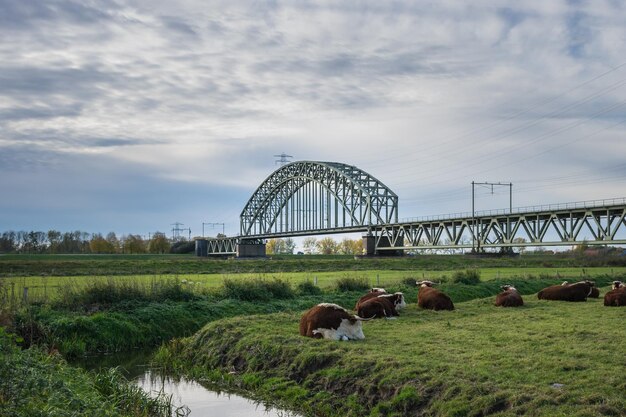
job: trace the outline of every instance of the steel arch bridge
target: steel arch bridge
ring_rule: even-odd
[[[200,256],[214,255],[219,256],[236,254],[241,257],[265,256],[265,240],[270,238],[351,232],[367,232],[363,237],[364,250],[367,255],[382,254],[401,254],[407,250],[470,249],[479,252],[489,249],[509,250],[514,247],[535,246],[568,246],[586,243],[592,245],[626,244],[626,198],[582,202],[475,213],[466,213],[398,222],[398,196],[375,177],[354,166],[335,162],[299,161],[281,167],[264,180],[249,199],[240,216],[240,234],[235,237],[196,239],[196,253]]]
[[[373,226],[398,222],[398,196],[375,177],[354,166],[335,162],[300,161],[285,165],[274,172],[259,186],[249,200],[241,213],[240,236],[248,238],[303,235],[308,234],[335,233],[343,231],[368,231]]]

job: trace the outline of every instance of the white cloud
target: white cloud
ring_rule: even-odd
[[[618,164],[624,149],[621,120],[626,118],[624,107],[610,108],[622,102],[626,85],[626,66],[617,68],[626,56],[626,9],[618,2],[458,2],[283,2],[117,1],[90,3],[61,0],[46,3],[0,0],[0,150],[3,162],[0,174],[25,163],[67,167],[70,156],[90,155],[123,172],[140,172],[142,176],[194,186],[234,187],[248,194],[275,168],[273,155],[284,151],[300,159],[333,160],[358,165],[389,185],[400,194],[403,214],[416,216],[444,211],[464,211],[466,197],[461,190],[473,180],[524,181],[538,185],[515,198],[520,205],[553,197],[570,201],[620,195],[626,179],[623,170],[606,182],[604,172]],[[578,172],[588,173],[587,184],[551,181],[544,178],[571,176]],[[36,150],[37,158],[26,158],[23,146]],[[242,202],[231,200],[234,212]]]

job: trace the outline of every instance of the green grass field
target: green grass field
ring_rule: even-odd
[[[184,282],[187,288],[197,292],[221,286],[225,279],[279,278],[295,285],[301,282],[309,281],[323,288],[331,288],[338,279],[346,277],[367,279],[374,286],[394,286],[409,278],[417,280],[427,279],[436,281],[449,279],[462,268],[448,271],[436,270],[378,270],[315,272],[282,272],[259,274],[260,273],[190,274],[96,276],[23,276],[0,278],[0,300],[9,296],[21,298],[23,294],[23,287],[29,287],[28,296],[32,301],[55,300],[59,292],[65,287],[77,289],[94,283],[112,281],[119,283],[130,283],[141,286],[149,286],[162,281],[177,280]],[[479,269],[481,280],[486,281],[497,279],[536,277],[541,276],[574,280],[586,278],[592,279],[600,275],[616,275],[626,274],[626,267],[570,267],[556,268],[536,267],[516,268],[487,268]]]
[[[207,379],[250,391],[261,398],[277,401],[310,415],[323,416],[515,416],[624,416],[626,412],[626,382],[624,378],[626,342],[625,309],[603,307],[601,298],[582,303],[550,302],[536,299],[536,295],[527,295],[524,308],[506,309],[493,307],[493,297],[457,304],[457,310],[452,312],[420,311],[411,303],[398,320],[380,320],[364,323],[365,341],[347,342],[308,339],[298,335],[299,314],[287,313],[228,319],[210,323],[193,337],[172,342],[156,356],[160,362],[199,379]]]

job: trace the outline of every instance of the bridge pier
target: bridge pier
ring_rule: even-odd
[[[266,257],[266,245],[262,239],[255,239],[251,240],[241,240],[237,246],[237,252],[236,256],[239,258],[243,258]]]
[[[395,250],[391,249],[385,249],[381,250],[381,248],[388,248],[397,247],[402,248],[404,245],[404,241],[402,237],[399,238],[395,245],[392,245],[391,242],[387,236],[364,235],[362,238],[363,240],[364,255],[369,256],[404,256],[404,249],[399,249]],[[378,247],[375,245],[378,238]]]
[[[204,257],[208,256],[208,240],[206,239],[202,239],[196,238],[195,241],[195,252],[196,256],[199,256]]]

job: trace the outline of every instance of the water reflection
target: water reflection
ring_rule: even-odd
[[[118,367],[129,380],[135,381],[145,391],[155,398],[161,392],[167,396],[172,395],[172,404],[177,407],[186,406],[190,417],[299,417],[298,414],[273,408],[238,395],[221,392],[215,388],[210,386],[206,387],[196,382],[182,378],[173,378],[163,375],[157,370],[149,366],[152,351],[137,351],[128,353],[122,353],[83,358],[72,363],[85,369],[99,371],[114,367]]]
[[[163,377],[157,373],[149,371],[136,379],[139,386],[151,395],[156,396],[161,392],[172,396],[172,403],[176,405],[185,404],[189,410],[189,416],[196,417],[214,416],[229,417],[297,417],[296,414],[274,409],[240,396],[212,391],[197,383],[183,378],[175,379],[168,377]]]

